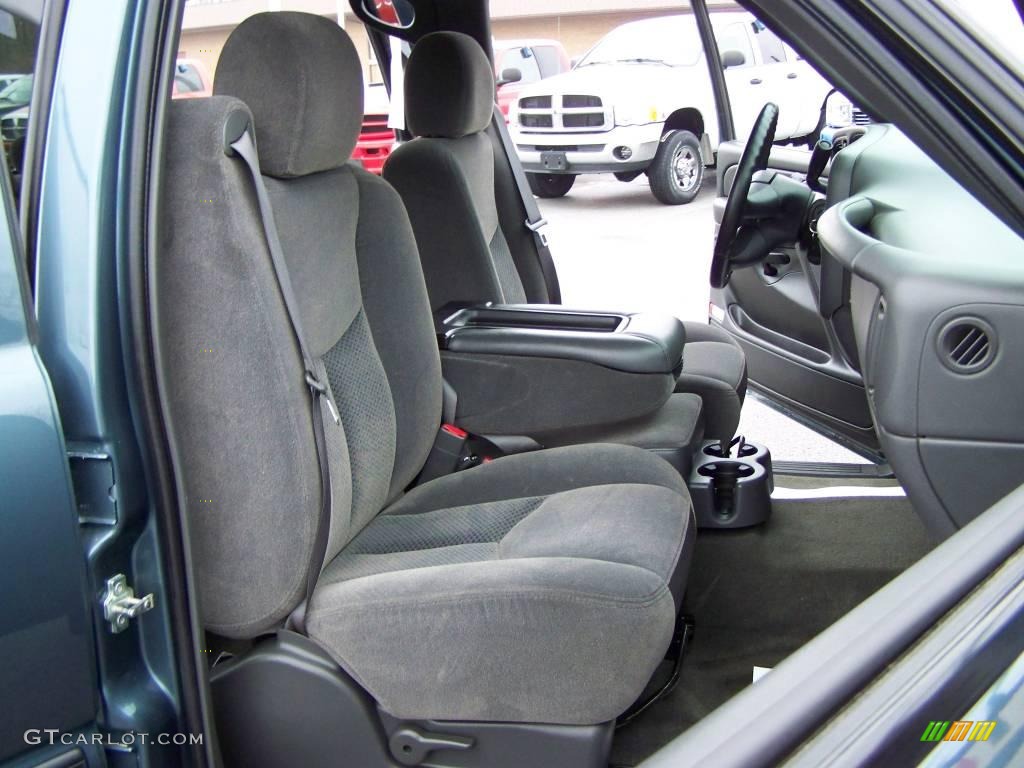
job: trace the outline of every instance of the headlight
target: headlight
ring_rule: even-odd
[[[640,125],[664,121],[664,114],[654,105],[641,103],[631,104],[616,104],[614,108],[615,125]]]

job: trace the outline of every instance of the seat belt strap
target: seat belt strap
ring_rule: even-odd
[[[325,410],[335,426],[340,427],[340,416],[330,389],[325,366],[322,360],[311,355],[306,344],[294,292],[282,251],[270,201],[259,167],[255,144],[252,138],[250,125],[230,147],[244,162],[255,189],[264,234],[271,257],[275,276],[293,332],[298,344],[304,367],[304,381],[310,390],[313,428],[321,480],[321,504],[315,531],[312,556],[307,574],[304,600],[289,618],[288,626],[305,633],[305,612],[323,566],[327,549],[332,511],[332,489],[330,467],[325,429]]]
[[[494,106],[493,122],[506,154],[516,186],[526,214],[525,227],[531,231],[538,261],[547,287],[548,303],[561,304],[560,288],[557,274],[546,235],[544,229],[547,223],[540,211],[532,192],[506,125],[504,116],[497,105]]]

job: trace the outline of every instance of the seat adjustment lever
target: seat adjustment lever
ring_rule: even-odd
[[[401,764],[407,766],[416,766],[421,764],[431,752],[444,749],[465,750],[473,747],[473,739],[466,737],[442,734],[424,733],[410,726],[403,726],[394,732],[389,739],[389,746],[392,756]]]

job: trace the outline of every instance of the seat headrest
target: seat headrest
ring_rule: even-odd
[[[495,101],[495,81],[490,61],[480,45],[470,36],[455,32],[435,32],[422,37],[414,47],[407,64],[405,78],[406,119],[409,130],[416,136],[458,138],[485,130],[491,120]]]
[[[299,12],[259,13],[244,20],[229,36],[218,62],[213,90],[216,95],[231,95],[245,102],[253,114],[261,168],[266,175],[284,178],[301,176],[338,167],[348,161],[358,139],[363,117],[363,85],[361,65],[355,48],[345,31],[325,17]]]

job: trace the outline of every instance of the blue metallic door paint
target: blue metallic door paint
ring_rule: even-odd
[[[25,303],[24,272],[19,269],[21,255],[12,232],[10,195],[4,182],[6,220],[0,220],[0,564],[0,603],[0,747],[0,761],[29,749],[24,733],[29,729],[55,728],[67,732],[90,728],[98,710],[92,621],[81,542],[62,433],[47,375],[32,343],[31,317]],[[56,751],[41,747],[40,752]]]

